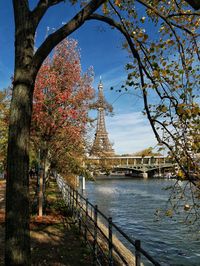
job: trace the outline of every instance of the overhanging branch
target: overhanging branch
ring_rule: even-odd
[[[143,89],[143,93],[144,105],[147,112],[147,115],[151,125],[153,131],[158,141],[160,141],[160,137],[156,130],[151,116],[149,110],[147,102],[147,96],[145,88],[144,76],[144,72],[151,81],[152,79],[148,72],[143,65],[141,61],[140,56],[138,52],[135,48],[133,43],[131,39],[131,37],[127,31],[123,26],[112,19],[108,17],[103,16],[98,14],[93,14],[87,19],[94,19],[99,20],[105,22],[110,25],[114,27],[120,31],[124,36],[126,39],[128,43],[132,53],[135,59],[137,60],[140,74],[141,84]]]
[[[35,25],[36,28],[39,23],[41,19],[44,15],[48,9],[48,8],[52,6],[61,3],[59,2],[64,2],[64,0],[40,0],[35,8],[31,13],[33,20],[33,22]]]
[[[67,23],[59,29],[53,33],[49,35],[36,52],[33,58],[33,62],[34,72],[37,73],[42,63],[55,46],[65,38],[80,27],[81,27],[91,14],[101,6],[107,0],[91,0],[82,10]]]
[[[200,1],[198,0],[185,0],[186,2],[196,10],[200,9]]]

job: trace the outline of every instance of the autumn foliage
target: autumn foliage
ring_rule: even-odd
[[[6,90],[2,90],[4,91],[0,91],[0,173],[4,171],[5,169],[6,162],[7,148],[8,123],[9,111],[9,105],[10,107],[8,96],[8,91]]]
[[[61,169],[74,159],[75,153],[77,152],[76,157],[79,156],[81,151],[83,152],[84,135],[88,118],[89,103],[93,97],[93,90],[91,85],[92,79],[92,69],[82,75],[81,71],[80,56],[77,46],[77,41],[70,39],[66,39],[57,46],[54,51],[52,57],[48,57],[40,69],[36,79],[34,95],[32,123],[32,136],[33,142],[37,144],[38,152],[40,148],[41,156],[48,158],[51,164]]]
[[[128,74],[126,83],[121,86],[120,92],[135,89],[141,94],[144,104],[144,113],[147,117],[159,145],[163,145],[168,151],[169,156],[174,160],[180,170],[177,175],[182,179],[191,181],[195,187],[199,187],[199,179],[200,173],[199,162],[199,115],[200,111],[199,102],[199,64],[200,56],[198,42],[199,44],[199,14],[190,8],[185,1],[181,1],[178,5],[176,1],[148,1],[138,0],[136,5],[134,1],[107,1],[104,5],[104,15],[96,14],[92,16],[92,19],[96,19],[107,23],[120,31],[124,36],[126,40],[123,45],[126,50],[130,53],[130,61],[126,66]],[[198,177],[198,181],[194,183],[194,180]]]
[[[199,221],[200,167],[199,161],[200,157],[200,124],[199,87],[200,83],[199,66],[200,55],[199,46],[199,13],[188,6],[187,2],[197,9],[200,7],[197,1],[174,1],[156,0],[150,1],[138,0],[136,1],[107,1],[103,8],[104,15],[98,14],[94,14],[91,18],[105,22],[120,31],[127,41],[122,45],[129,52],[131,61],[125,66],[128,72],[127,80],[118,91],[123,93],[129,90],[137,90],[143,99],[144,109],[144,115],[146,115],[156,138],[158,142],[159,150],[167,149],[170,160],[174,162],[175,168],[175,174],[179,180],[171,188],[171,206],[173,206],[173,213],[182,209],[183,198],[189,207],[189,211],[186,218],[189,223]]]

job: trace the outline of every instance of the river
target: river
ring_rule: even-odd
[[[112,217],[114,222],[131,237],[138,239],[141,239],[143,247],[156,259],[163,265],[184,266],[200,266],[200,231],[194,230],[190,227],[182,222],[182,218],[178,217],[157,219],[155,215],[156,209],[161,208],[165,209],[169,195],[169,191],[162,189],[176,182],[172,180],[152,179],[126,179],[122,180],[116,179],[114,180],[98,180],[94,182],[90,181],[86,181],[86,189],[83,194],[94,204],[97,204],[99,209],[107,215]]]

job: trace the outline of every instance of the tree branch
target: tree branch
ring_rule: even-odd
[[[179,39],[176,32],[173,27],[176,27],[186,32],[192,36],[192,39],[196,48],[196,52],[199,59],[200,57],[198,51],[198,47],[196,42],[195,35],[188,29],[183,26],[176,23],[170,20],[169,22],[170,15],[166,16],[165,16],[161,13],[155,8],[151,5],[145,2],[145,0],[138,0],[136,1],[140,3],[143,5],[147,8],[150,9],[163,20],[165,21],[165,22],[170,28],[175,37],[177,44],[180,56],[181,56],[182,65],[186,73],[186,76],[188,76],[185,60],[184,48],[183,48],[182,44]],[[196,0],[198,1],[200,0]]]
[[[137,2],[138,2],[145,6],[149,9],[150,9],[157,15],[164,20],[167,25],[168,25],[172,32],[175,37],[180,56],[181,56],[181,60],[184,71],[185,69],[186,75],[187,77],[188,73],[186,66],[185,59],[184,49],[182,44],[179,39],[179,37],[173,27],[174,26],[178,27],[176,26],[178,25],[174,25],[174,23],[170,21],[162,14],[156,9],[152,6],[144,1],[145,0],[137,0]]]
[[[186,2],[196,10],[198,10],[200,7],[200,1],[198,0],[185,0]]]
[[[69,35],[80,27],[81,27],[91,14],[101,6],[106,0],[91,0],[82,10],[67,23],[59,29],[53,33],[49,35],[36,52],[33,58],[33,65],[34,71],[36,74],[40,67],[43,61],[48,55],[56,45]],[[56,1],[51,1],[54,2]]]
[[[117,29],[123,34],[127,41],[130,46],[132,52],[134,57],[140,62],[139,54],[138,53],[133,44],[131,40],[131,37],[125,29],[120,23],[118,23],[112,19],[108,17],[97,14],[92,14],[86,19],[89,20],[93,19],[97,20],[102,21],[110,25],[111,26],[115,27]]]
[[[147,114],[149,120],[153,131],[158,141],[161,141],[160,137],[156,130],[151,116],[149,110],[147,102],[147,93],[145,89],[144,75],[143,72],[144,70],[144,72],[150,80],[152,80],[150,75],[149,74],[146,70],[142,63],[138,52],[135,48],[130,36],[126,29],[120,24],[113,20],[113,19],[103,16],[97,14],[93,14],[87,19],[96,19],[102,21],[103,21],[116,28],[123,34],[126,39],[128,43],[130,48],[133,55],[136,59],[137,60],[139,69],[141,82],[143,94],[144,103]]]
[[[170,18],[182,16],[200,16],[200,13],[196,12],[190,13],[186,13],[180,12],[178,13],[174,13],[167,16],[167,18]]]
[[[37,27],[41,19],[44,15],[48,9],[50,7],[54,5],[58,4],[62,2],[64,2],[64,0],[40,0],[35,8],[31,13],[34,25],[36,26],[34,27]]]
[[[103,16],[98,14],[93,14],[87,19],[94,19],[102,21],[110,25],[111,26],[115,27],[117,29],[123,34],[127,41],[131,50],[133,57],[137,60],[138,64],[139,67],[140,65],[142,69],[146,75],[149,80],[155,85],[156,85],[154,80],[148,72],[147,70],[141,61],[140,56],[132,41],[131,37],[132,37],[129,33],[125,27],[125,26],[122,22],[122,26],[120,23],[118,23],[112,19],[108,17]],[[120,19],[121,21],[121,18]]]

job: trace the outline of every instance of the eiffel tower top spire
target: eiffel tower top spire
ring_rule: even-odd
[[[106,102],[104,96],[103,89],[103,85],[100,76],[100,81],[98,87],[98,97],[97,104],[96,102],[98,112],[97,125],[95,136],[95,137],[91,151],[91,155],[99,156],[103,155],[108,156],[114,155],[114,151],[108,137],[108,134],[106,130],[105,119],[105,111],[107,103]]]

